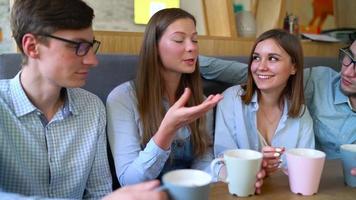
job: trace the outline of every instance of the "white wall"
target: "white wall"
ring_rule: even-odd
[[[143,32],[146,26],[142,25],[138,25],[134,23],[134,0],[100,0],[102,1],[94,0],[84,0],[94,8],[96,16],[94,22],[94,30],[109,30],[120,31],[139,32]],[[200,35],[205,35],[206,32],[205,29],[203,12],[201,0],[180,0],[180,4],[181,8],[186,10],[195,16],[197,20],[197,30]]]
[[[16,49],[12,40],[10,27],[9,18],[9,13],[10,5],[9,0],[0,0],[0,26],[2,30],[3,39],[4,40],[0,41],[0,53],[16,52]]]

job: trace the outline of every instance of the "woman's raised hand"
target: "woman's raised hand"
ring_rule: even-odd
[[[219,102],[223,97],[219,94],[214,95],[210,95],[205,101],[198,105],[190,107],[186,107],[187,102],[188,102],[191,95],[191,90],[188,88],[186,88],[181,96],[167,112],[157,132],[154,137],[154,140],[157,145],[164,149],[168,149],[169,148],[177,130],[182,127],[189,124],[195,120],[203,116]]]

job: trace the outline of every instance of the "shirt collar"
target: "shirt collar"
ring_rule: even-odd
[[[287,98],[284,98],[284,102],[283,102],[284,104],[282,114],[281,121],[284,122],[286,121],[288,114],[289,106]],[[253,102],[253,111],[257,112],[257,111],[259,107],[257,93],[258,95],[257,91],[255,91],[252,97],[251,102],[252,104]]]
[[[28,98],[21,84],[20,80],[20,76],[22,71],[20,71],[14,78],[10,80],[10,90],[11,98],[13,101],[13,105],[15,113],[17,117],[20,117],[35,111],[39,109],[38,108],[34,106],[30,100]],[[65,102],[63,107],[62,108],[62,112],[64,117],[68,117],[71,113],[76,114],[78,113],[75,104],[75,99],[74,101],[73,96],[69,90],[65,88]]]
[[[350,108],[353,112],[356,112],[356,109],[353,108],[350,101],[350,98],[348,98],[348,104]]]

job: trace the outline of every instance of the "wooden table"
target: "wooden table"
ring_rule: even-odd
[[[273,174],[269,177],[264,180],[264,184],[262,188],[262,194],[258,195],[251,196],[247,198],[238,197],[231,195],[228,191],[227,184],[220,182],[212,184],[210,195],[210,200],[234,200],[241,199],[252,200],[259,199],[282,200],[349,200],[356,200],[356,188],[353,188],[345,186],[343,180],[342,163],[338,160],[326,160],[318,192],[317,194],[310,196],[303,196],[295,194],[291,192],[289,186],[288,177],[284,173],[280,171]]]

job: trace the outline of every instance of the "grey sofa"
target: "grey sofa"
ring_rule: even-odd
[[[89,75],[86,85],[83,88],[97,95],[105,103],[107,96],[112,89],[118,85],[135,77],[138,56],[136,55],[108,54],[98,54],[99,65],[97,67],[93,68]],[[20,54],[0,54],[0,79],[8,79],[14,77],[21,68],[21,58]],[[221,92],[232,84],[202,79],[205,95]],[[305,66],[308,67],[320,65],[327,66],[333,66],[337,71],[337,58],[327,58],[307,57],[305,60]],[[120,186],[117,181],[115,170],[110,151],[108,148],[109,154],[109,161],[113,177],[113,188],[115,189]],[[238,57],[220,57],[229,60],[236,60],[247,64],[248,58],[246,57],[236,56]]]
[[[112,89],[118,85],[134,78],[136,73],[138,57],[137,55],[111,54],[98,54],[99,65],[91,70],[86,84],[83,88],[97,95],[105,103],[107,96]],[[15,54],[0,54],[0,79],[5,79],[12,78],[21,69],[21,58],[20,54],[13,53]],[[221,92],[232,84],[203,79],[203,87],[205,95]],[[308,67],[320,65],[325,66],[333,66],[337,71],[337,58],[329,58],[307,57],[305,59],[305,66]],[[241,61],[239,62],[247,63],[248,59],[247,57],[239,56],[234,57],[219,57],[223,59]]]

